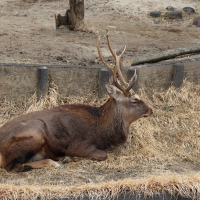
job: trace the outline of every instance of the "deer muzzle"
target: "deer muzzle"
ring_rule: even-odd
[[[143,118],[144,117],[152,116],[153,114],[153,110],[151,109],[150,108],[147,114],[143,114]]]

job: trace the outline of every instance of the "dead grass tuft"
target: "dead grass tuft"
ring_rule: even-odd
[[[183,87],[178,90],[172,86],[165,92],[161,93],[155,92],[153,96],[149,98],[145,91],[145,88],[140,88],[139,95],[143,99],[153,108],[154,117],[141,119],[131,125],[130,131],[131,133],[126,144],[108,150],[108,159],[103,162],[89,161],[91,160],[64,164],[66,170],[59,170],[51,168],[40,169],[18,174],[16,173],[8,173],[4,170],[0,168],[0,197],[7,199],[19,198],[28,199],[76,196],[82,196],[89,195],[90,197],[97,196],[114,197],[122,193],[133,193],[149,195],[165,192],[173,194],[178,193],[189,197],[199,191],[200,183],[200,173],[199,175],[200,164],[200,86],[184,81]],[[49,91],[49,95],[37,101],[35,94],[28,102],[20,106],[6,99],[2,100],[1,107],[0,123],[20,114],[19,111],[28,112],[43,109],[47,109],[65,103],[83,103],[98,106],[102,105],[107,99],[107,97],[100,99],[93,98],[71,97],[65,98],[59,95],[55,86]]]
[[[36,93],[29,99],[28,104],[30,105],[28,109],[27,108],[27,113],[35,111],[47,109],[58,106],[58,105],[63,103],[60,99],[60,103],[59,100],[59,95],[57,89],[58,88],[54,85],[52,85],[54,86],[49,89],[48,95],[47,95],[43,97],[38,100],[37,97]]]

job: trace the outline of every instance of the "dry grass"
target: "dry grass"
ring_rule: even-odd
[[[82,197],[88,195],[91,197],[100,196],[104,195],[107,199],[111,198],[116,197],[120,194],[125,194],[128,192],[131,194],[142,194],[144,191],[146,196],[149,195],[158,194],[166,192],[173,194],[179,194],[183,196],[193,197],[197,196],[196,191],[199,191],[200,181],[200,174],[196,174],[188,176],[183,174],[182,176],[171,174],[163,174],[160,176],[152,176],[148,178],[138,179],[126,179],[119,181],[111,181],[99,184],[87,184],[80,186],[69,186],[71,187],[63,186],[32,186],[28,185],[22,186],[14,186],[2,184],[0,186],[0,195],[1,199],[6,199],[7,195],[8,199],[35,199],[39,198],[44,199],[50,199],[55,197],[59,198],[70,197],[68,196],[75,197],[79,196]]]
[[[112,197],[124,192],[135,193],[144,193],[147,195],[163,192],[168,192],[172,194],[179,193],[183,195],[189,196],[199,190],[200,184],[200,176],[199,172],[200,164],[200,125],[200,87],[186,81],[185,80],[183,86],[179,91],[171,87],[164,93],[155,93],[150,99],[146,94],[144,88],[140,88],[140,97],[146,101],[154,110],[154,116],[150,118],[141,119],[131,125],[131,133],[126,144],[116,148],[112,148],[107,151],[108,155],[108,159],[104,162],[88,161],[83,161],[65,164],[65,170],[59,170],[52,168],[41,169],[23,173],[8,173],[4,170],[0,168],[0,197],[7,199],[19,198],[28,199],[60,197],[75,196],[94,195]],[[37,102],[35,95],[30,100],[20,107],[11,102],[4,100],[1,105],[1,110],[0,123],[5,121],[16,115],[20,112],[28,112],[40,109],[46,109],[64,103],[84,103],[97,106],[101,105],[106,101],[107,97],[98,100],[93,98],[70,97],[64,98],[60,96],[54,86],[49,92],[48,96]]]

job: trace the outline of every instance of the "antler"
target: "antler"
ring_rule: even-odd
[[[98,39],[97,48],[99,56],[102,61],[107,68],[112,72],[113,76],[113,81],[116,87],[122,91],[123,93],[127,95],[127,93],[125,89],[119,84],[117,80],[117,76],[116,72],[117,68],[116,68],[117,66],[116,65],[113,67],[112,67],[103,59],[100,48],[100,36]]]
[[[128,93],[131,88],[135,85],[137,78],[136,69],[134,74],[133,76],[129,82],[128,84],[128,88],[127,85],[127,83],[124,78],[121,71],[120,66],[119,67],[120,60],[126,49],[126,44],[123,51],[120,56],[117,56],[115,51],[115,53],[114,53],[110,44],[109,35],[108,29],[107,31],[107,39],[109,48],[114,58],[116,58],[117,70],[120,80],[124,85],[126,87],[127,87],[126,89],[125,89],[127,93]],[[132,89],[133,93],[135,92]]]
[[[107,68],[112,71],[114,83],[116,87],[122,91],[125,95],[128,95],[129,92],[134,85],[137,79],[136,71],[131,79],[127,85],[127,83],[124,78],[120,69],[119,62],[120,64],[120,60],[124,53],[126,49],[126,46],[125,46],[123,51],[118,57],[115,50],[115,53],[112,49],[111,44],[110,46],[109,33],[107,29],[107,36],[108,46],[112,54],[116,61],[116,62],[114,67],[111,67],[103,58],[100,49],[100,36],[98,39],[97,48],[99,56],[102,61]],[[118,83],[117,78],[117,73],[118,71],[119,78],[120,80],[126,88],[124,88]]]

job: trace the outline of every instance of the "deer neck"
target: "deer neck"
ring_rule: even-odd
[[[105,125],[103,126],[110,127],[108,126],[112,127],[113,131],[111,131],[112,134],[116,134],[116,132],[120,132],[126,136],[127,137],[128,137],[129,131],[129,126],[130,124],[125,121],[123,115],[123,114],[120,109],[117,105],[116,100],[112,98],[110,98],[104,105],[100,107],[100,112],[102,113],[101,115],[104,120],[105,120]]]

